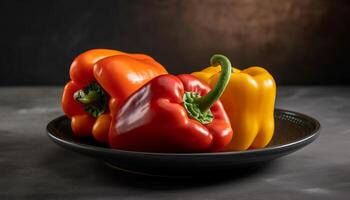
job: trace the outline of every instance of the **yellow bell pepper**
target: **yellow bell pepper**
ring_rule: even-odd
[[[228,146],[226,150],[241,150],[263,148],[269,143],[272,138],[274,131],[274,107],[276,92],[276,85],[272,76],[263,68],[255,66],[243,70],[239,70],[234,68],[229,83],[220,99],[229,117],[233,131],[233,137],[231,142]],[[208,84],[212,87],[215,86],[220,75],[221,65],[209,67],[199,72],[192,73],[195,77]]]

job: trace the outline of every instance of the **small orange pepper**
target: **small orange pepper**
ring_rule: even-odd
[[[141,54],[128,54],[120,51],[105,49],[94,49],[83,53],[73,60],[70,70],[70,74],[71,80],[65,86],[61,102],[62,108],[65,114],[72,119],[71,124],[72,130],[75,135],[84,137],[87,136],[93,136],[97,141],[106,143],[108,140],[108,132],[112,116],[116,113],[120,103],[150,80],[159,75],[168,73],[163,66],[149,56]]]

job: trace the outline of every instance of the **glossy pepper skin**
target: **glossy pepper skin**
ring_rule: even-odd
[[[93,49],[79,55],[73,62],[70,69],[70,73],[71,81],[66,84],[61,101],[62,108],[66,115],[71,118],[71,125],[73,133],[78,136],[88,136],[93,135],[96,140],[100,142],[107,142],[110,123],[112,116],[118,109],[118,105],[128,97],[132,93],[156,76],[167,73],[165,69],[151,57],[141,54],[129,54],[118,51],[106,49]]]
[[[227,83],[221,84],[221,88],[216,90],[209,95],[210,87],[200,81],[192,75],[184,74],[179,76],[169,75],[163,75],[156,77],[128,98],[121,107],[118,113],[112,122],[111,129],[109,135],[109,143],[111,148],[135,151],[150,152],[213,152],[222,150],[231,140],[233,134],[231,129],[229,120],[220,101],[217,101]],[[187,110],[192,106],[200,105],[191,103],[200,99],[203,100],[201,111],[197,110]]]
[[[226,150],[237,150],[256,149],[265,147],[270,141],[274,132],[274,107],[276,92],[276,85],[274,79],[266,69],[255,66],[243,70],[239,70],[234,68],[228,85],[224,93],[220,99],[221,100],[230,119],[232,128],[235,133],[230,144],[227,146]],[[221,66],[211,66],[200,72],[191,73],[202,81],[212,86],[216,84],[221,70]]]

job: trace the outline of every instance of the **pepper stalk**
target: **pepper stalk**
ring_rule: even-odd
[[[231,63],[227,57],[223,55],[218,54],[211,56],[210,63],[214,66],[221,65],[221,74],[217,83],[213,89],[209,93],[204,96],[200,96],[197,92],[185,92],[183,99],[184,106],[190,116],[198,121],[203,124],[207,124],[212,122],[213,118],[213,114],[211,112],[210,107],[220,98],[229,82],[232,71]]]
[[[84,88],[75,92],[73,96],[73,98],[84,106],[85,111],[94,117],[98,117],[99,116],[105,112],[107,108],[107,96],[103,89],[102,90],[101,86],[94,82],[88,85]]]

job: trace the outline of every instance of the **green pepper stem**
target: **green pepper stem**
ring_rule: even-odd
[[[83,105],[86,112],[90,114],[94,117],[97,117],[105,112],[107,108],[107,96],[105,92],[103,91],[102,87],[98,85],[99,84],[93,82],[88,85],[84,88],[75,92],[73,96],[75,100]]]
[[[213,66],[221,65],[221,74],[217,83],[213,89],[206,95],[197,99],[196,98],[194,102],[198,104],[198,108],[203,112],[207,112],[214,103],[220,98],[229,82],[231,74],[232,69],[230,60],[225,56],[224,55],[216,54],[211,57],[210,61]]]
[[[76,91],[74,94],[74,99],[79,102],[85,105],[85,104],[89,104],[99,101],[100,98],[97,92],[93,91],[90,91],[86,94],[83,89]]]

